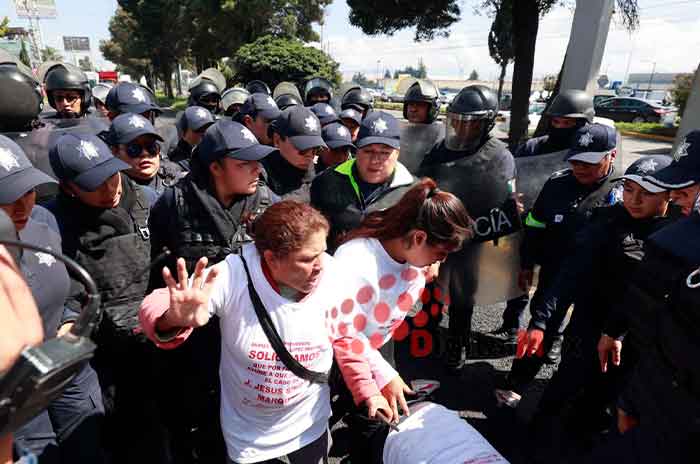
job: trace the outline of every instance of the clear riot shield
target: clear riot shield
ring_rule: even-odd
[[[48,154],[49,150],[60,136],[67,133],[88,133],[96,135],[109,129],[103,118],[87,118],[42,120],[43,126],[28,132],[5,132],[4,135],[13,140],[22,148],[30,161],[34,166],[52,177],[56,177],[50,165]],[[54,185],[42,185],[37,188],[37,201],[45,200],[56,195],[58,187]]]
[[[475,305],[491,305],[510,300],[523,294],[518,284],[518,275],[520,268],[520,246],[523,235],[523,231],[519,231],[493,241],[484,242],[477,245],[480,249],[476,267],[478,271],[477,289],[475,295]]]
[[[523,194],[523,201],[526,211],[530,210],[546,181],[550,178],[553,173],[570,167],[569,163],[565,160],[568,150],[563,150],[547,154],[515,158],[517,173],[517,179],[516,188],[518,192]],[[617,155],[614,162],[615,172],[621,175],[623,171],[623,156],[621,136],[618,133],[617,144]]]
[[[429,124],[421,124],[407,123],[402,125],[401,134],[401,145],[400,149],[399,160],[412,174],[416,174],[424,158],[431,150],[436,143],[442,138],[444,131],[444,124],[436,122]]]

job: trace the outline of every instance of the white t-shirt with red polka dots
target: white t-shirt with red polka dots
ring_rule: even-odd
[[[377,350],[392,337],[403,340],[409,331],[404,319],[411,308],[420,301],[420,297],[425,285],[425,278],[421,269],[406,263],[399,263],[392,258],[377,239],[369,238],[353,239],[337,249],[334,255],[337,264],[346,271],[355,273],[366,284],[357,290],[349,288],[347,297],[336,312],[337,318],[331,313],[330,324],[330,331],[337,338],[344,337],[353,353],[364,357],[369,364],[373,376],[378,388],[382,388],[398,374]]]

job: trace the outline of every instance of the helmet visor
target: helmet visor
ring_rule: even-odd
[[[485,114],[468,114],[448,113],[445,120],[446,128],[446,133],[445,144],[448,149],[454,151],[466,151],[478,145],[487,126],[488,122]]]

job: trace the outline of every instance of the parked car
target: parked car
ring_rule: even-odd
[[[608,118],[616,121],[640,123],[645,122],[649,122],[665,124],[673,124],[677,115],[677,109],[673,107],[665,107],[661,105],[638,98],[628,97],[617,97],[602,101],[594,107],[597,116]]]
[[[546,105],[544,102],[533,102],[529,104],[528,117],[529,123],[528,132],[531,133],[536,129]],[[497,128],[502,131],[508,133],[509,133],[511,113],[510,111],[499,111],[497,118]]]

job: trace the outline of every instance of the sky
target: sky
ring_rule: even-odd
[[[422,43],[413,43],[413,30],[402,31],[391,37],[383,36],[370,37],[350,25],[348,19],[349,11],[345,0],[336,0],[327,8],[324,26],[315,28],[324,37],[321,46],[337,61],[344,76],[349,78],[354,72],[364,72],[371,80],[386,69],[393,71],[409,65],[416,66],[421,58],[428,68],[429,77],[436,79],[463,79],[475,68],[482,79],[496,80],[499,70],[488,55],[487,36],[492,21],[484,15],[477,15],[473,10],[480,0],[461,0],[462,19],[451,28],[449,37]],[[689,72],[695,68],[700,60],[700,0],[639,0],[641,21],[640,30],[630,35],[620,24],[612,23],[600,71],[609,75],[612,80],[623,80],[628,73],[650,73],[656,63],[656,72]],[[116,0],[56,0],[58,19],[41,20],[42,35],[46,44],[62,51],[62,35],[90,36],[93,62],[104,69],[111,69],[111,64],[104,61],[99,51],[99,40],[109,39],[108,23],[117,6]],[[551,12],[541,21],[537,44],[534,71],[536,78],[559,71],[567,45],[574,11],[559,6]],[[0,5],[0,17],[9,15],[12,26],[27,26],[27,21],[16,17],[13,0],[1,0]]]

